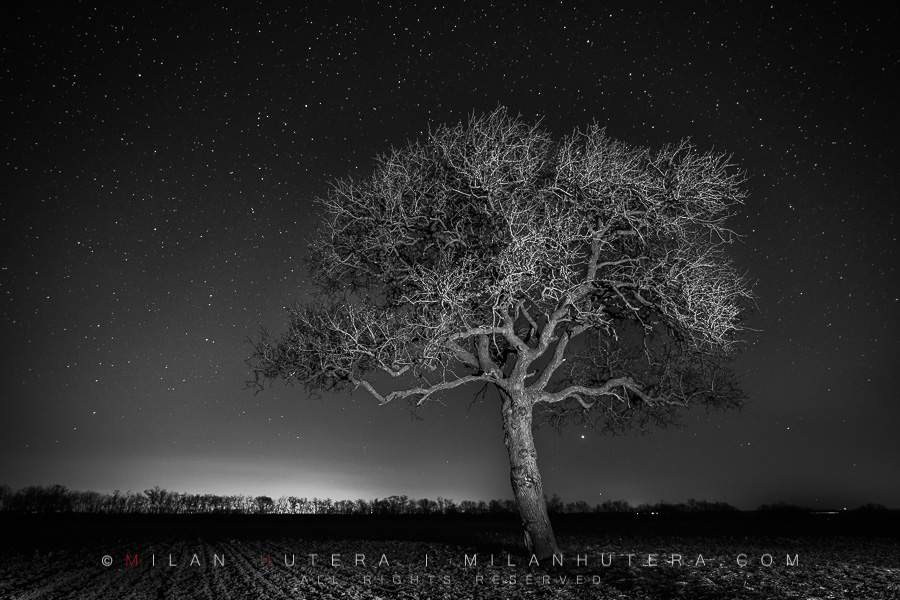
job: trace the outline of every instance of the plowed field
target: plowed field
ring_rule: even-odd
[[[646,521],[627,523],[605,521],[567,522],[558,526],[562,555],[557,565],[533,565],[509,522],[408,520],[392,523],[339,519],[317,521],[296,517],[193,521],[173,519],[49,519],[30,514],[27,519],[5,524],[8,531],[0,564],[0,597],[19,600],[45,598],[113,599],[376,598],[607,598],[614,599],[663,598],[727,599],[818,598],[900,599],[900,543],[892,530],[870,526],[862,532],[852,527],[818,529],[816,522],[799,528],[788,523],[747,524]]]

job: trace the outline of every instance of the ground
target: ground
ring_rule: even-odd
[[[5,514],[3,528],[11,534],[4,543],[0,568],[0,597],[22,600],[34,598],[234,599],[253,598],[530,598],[691,599],[848,598],[889,599],[900,597],[900,544],[896,514],[877,519],[843,519],[802,515],[774,519],[745,514],[720,519],[653,516],[559,517],[554,521],[563,553],[555,565],[536,565],[521,546],[514,518],[375,518],[284,516],[189,518],[167,517],[141,518],[22,515],[15,519]]]

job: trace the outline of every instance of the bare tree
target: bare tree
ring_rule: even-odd
[[[371,177],[338,181],[320,203],[323,221],[308,258],[317,295],[314,302],[294,304],[289,310],[289,328],[280,337],[263,330],[249,360],[258,388],[279,378],[300,383],[311,393],[361,387],[383,404],[404,398],[415,409],[464,384],[495,387],[499,395],[514,496],[524,525],[526,547],[541,560],[559,551],[547,514],[532,432],[533,423],[548,421],[556,426],[575,421],[614,431],[673,423],[680,409],[696,403],[720,408],[739,406],[742,396],[729,367],[750,287],[722,251],[735,237],[725,222],[744,198],[742,177],[722,154],[699,151],[686,141],[654,151],[614,141],[596,124],[556,142],[540,125],[527,125],[501,108],[454,127],[440,126],[423,141],[379,157]],[[381,373],[396,381],[392,385],[375,376]]]

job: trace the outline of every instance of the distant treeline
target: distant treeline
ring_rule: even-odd
[[[413,499],[403,495],[371,500],[338,500],[285,496],[274,499],[267,496],[196,494],[169,491],[158,486],[143,492],[119,491],[108,493],[69,490],[63,485],[29,486],[15,491],[3,484],[0,488],[0,512],[109,514],[180,514],[191,515],[214,514],[300,514],[379,515],[517,514],[515,503],[511,499],[484,501],[465,500],[458,503],[446,498],[428,499]],[[593,506],[583,501],[566,503],[557,495],[547,498],[548,511],[552,514],[625,513],[669,514],[737,512],[736,508],[724,502],[712,502],[690,499],[685,503],[675,504],[664,502],[634,506],[623,500],[608,500]],[[781,503],[758,507],[762,511],[807,511],[811,509]],[[887,510],[883,505],[867,504],[857,510]]]

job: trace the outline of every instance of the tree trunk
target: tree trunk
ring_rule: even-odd
[[[525,547],[543,564],[549,562],[553,555],[560,553],[548,516],[542,485],[541,477],[537,467],[535,446],[532,431],[532,407],[524,398],[502,393],[503,400],[502,407],[504,434],[504,441],[507,447],[511,466],[511,481],[515,499],[524,529]]]

